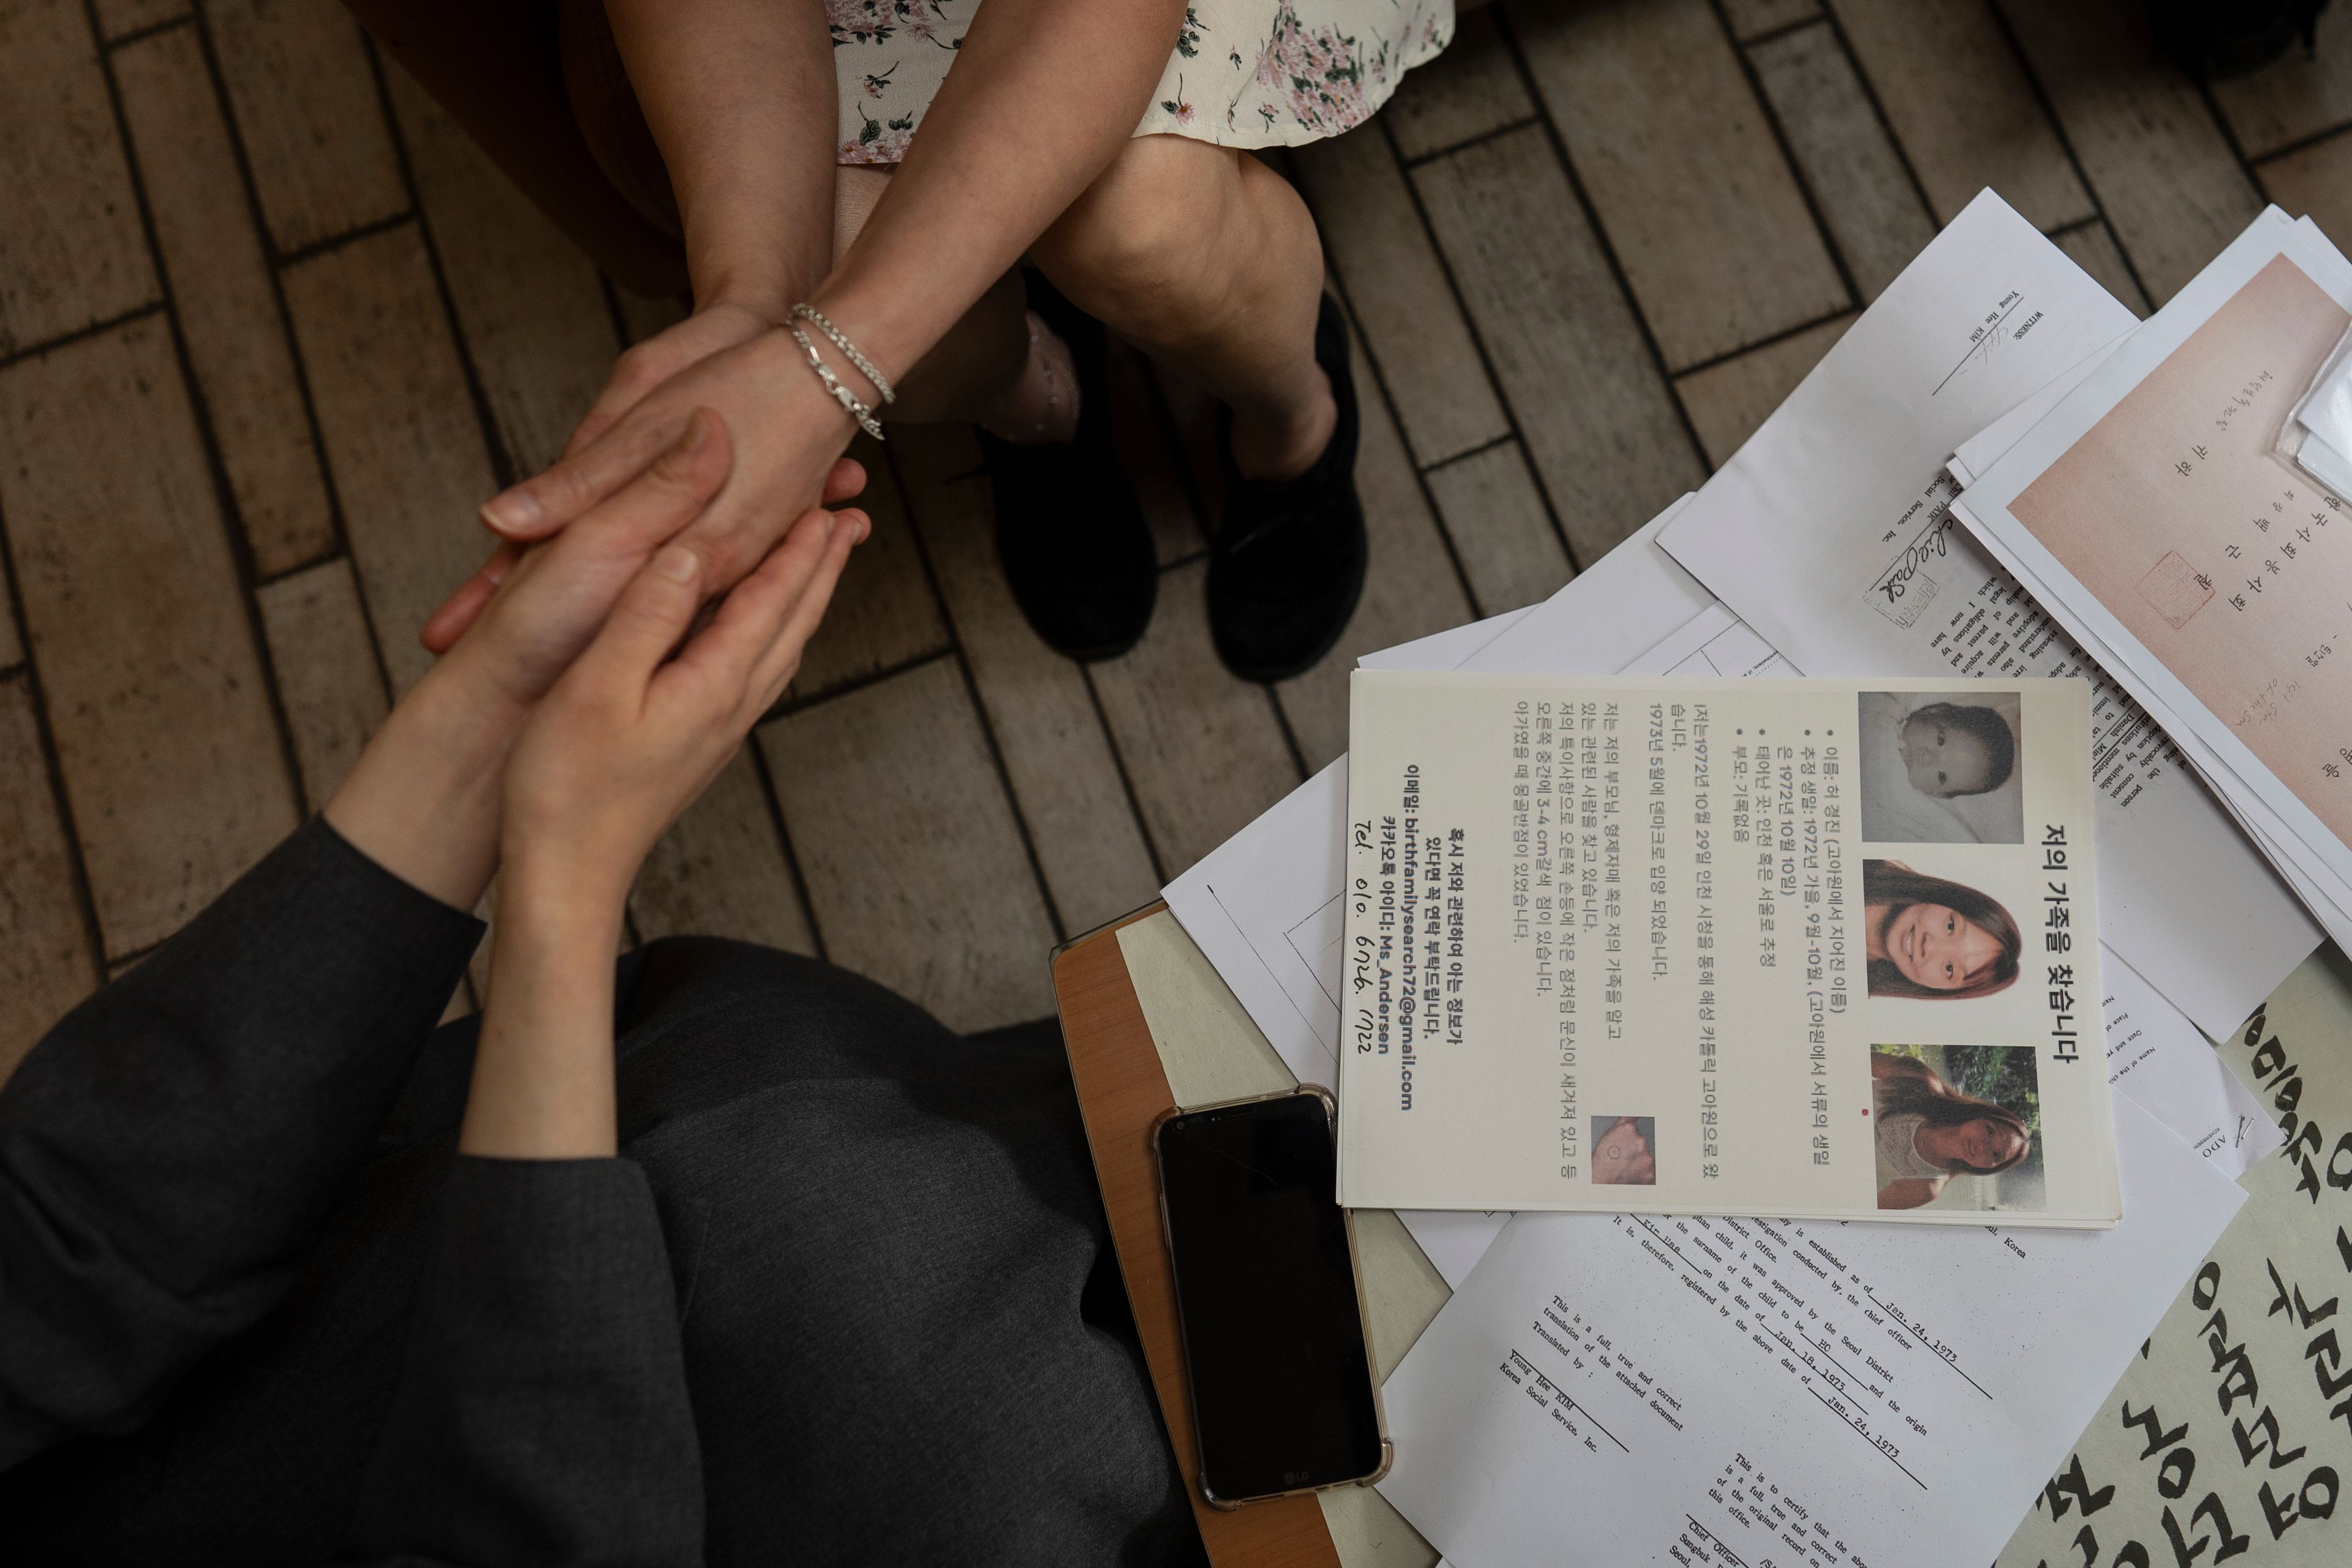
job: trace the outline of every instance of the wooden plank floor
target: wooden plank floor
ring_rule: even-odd
[[[1359,132],[1276,157],[1323,222],[1331,284],[1354,317],[1374,580],[1327,667],[1270,689],[1231,680],[1209,650],[1201,554],[1218,504],[1208,404],[1124,350],[1116,363],[1118,440],[1150,516],[1165,574],[1156,626],[1129,657],[1088,668],[1055,658],[1022,626],[993,563],[989,490],[968,432],[913,431],[870,459],[877,528],[787,703],[649,862],[632,908],[638,936],[713,931],[824,954],[901,987],[961,1029],[1045,1013],[1048,945],[1132,908],[1345,746],[1345,674],[1356,653],[1546,595],[1728,456],[1938,226],[1990,184],[2137,311],[2166,300],[2268,199],[2352,242],[2352,6],[2326,17],[2318,53],[2205,90],[2153,58],[2136,0],[1514,0],[1464,20],[1456,44]],[[66,1007],[165,936],[331,792],[387,703],[424,669],[416,626],[481,551],[473,504],[555,451],[615,352],[677,315],[601,279],[329,0],[0,0],[0,1072]]]

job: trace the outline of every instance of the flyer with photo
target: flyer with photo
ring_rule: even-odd
[[[2081,1226],[2116,1224],[2121,1199],[2101,1034],[2089,689],[2082,680],[1967,680],[1951,689],[1822,679],[1541,677],[1360,670],[1353,676],[1342,988],[1340,1200],[1350,1206],[1622,1211]]]

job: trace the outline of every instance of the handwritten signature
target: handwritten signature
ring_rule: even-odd
[[[1872,587],[1872,592],[1883,594],[1890,604],[1899,602],[1908,591],[1910,584],[1930,560],[1943,558],[1949,553],[1948,537],[1954,520],[1948,507],[1938,507],[1923,531],[1899,552],[1893,564]]]

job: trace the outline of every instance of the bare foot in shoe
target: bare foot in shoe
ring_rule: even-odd
[[[998,400],[995,409],[979,423],[987,433],[1012,445],[1069,443],[1076,437],[1081,396],[1071,349],[1033,310],[1026,312],[1028,352],[1018,375]]]

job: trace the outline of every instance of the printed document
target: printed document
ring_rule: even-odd
[[[2134,330],[2133,317],[2048,241],[1988,191],[1972,203],[1870,308],[1774,415],[1660,535],[1660,542],[1794,666],[1809,674],[1921,679],[2070,675],[2097,683],[2093,724],[2106,942],[2213,1038],[2225,1037],[2316,942],[2320,934],[2235,822],[2190,774],[2158,724],[2110,682],[1954,520],[1947,463],[1965,442]]]
[[[1352,1207],[1739,1212],[1981,1225],[1990,1212],[2027,1225],[2111,1226],[2121,1213],[2103,1058],[2087,686],[2078,681],[1986,681],[1887,691],[1834,680],[1504,676],[1359,670],[1354,677],[1340,1001],[1340,1197]],[[1973,837],[1954,841],[1948,805],[1973,806]]]
[[[2276,450],[2292,410],[2352,325],[2352,268],[2326,239],[2273,208],[1970,487],[1961,513],[2062,619],[2080,623],[2122,683],[2139,693],[2294,878],[2316,888],[2316,907],[2340,923],[2352,892],[2352,523],[2341,498],[2313,482]]]
[[[1836,1568],[1942,1568],[1990,1562],[2244,1198],[2243,1192],[2126,1099],[2115,1104],[2127,1215],[2111,1231],[1915,1230],[1879,1225],[1621,1215],[1526,1215],[1516,1218],[1383,1386],[1398,1460],[1380,1489],[1456,1568],[1578,1562]]]

